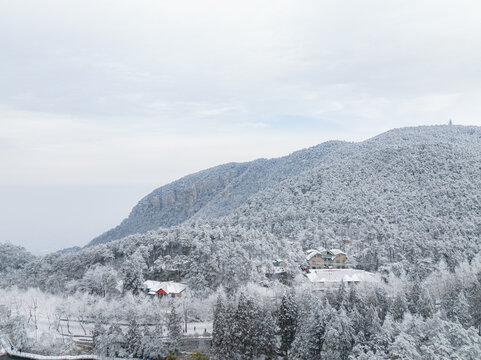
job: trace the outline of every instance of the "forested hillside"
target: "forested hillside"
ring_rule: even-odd
[[[337,156],[348,144],[343,142],[330,141],[311,148],[298,151],[284,157],[273,159],[260,159],[246,163],[231,163],[219,166],[190,175],[157,189],[139,201],[130,214],[121,224],[92,240],[89,246],[122,238],[128,235],[178,225],[189,219],[203,219],[214,218],[226,215],[241,205],[249,198],[261,190],[271,187],[288,178],[313,168],[331,159],[332,156]]]
[[[220,359],[228,357],[285,356],[290,359],[391,359],[395,358],[430,359],[458,358],[478,360],[481,353],[481,127],[436,126],[394,130],[360,143],[325,143],[278,160],[261,160],[247,164],[230,164],[193,175],[156,191],[140,202],[126,221],[116,231],[146,230],[161,219],[177,225],[135,234],[78,251],[34,257],[23,249],[9,244],[0,244],[0,286],[15,294],[29,288],[38,288],[40,294],[57,293],[56,302],[69,296],[82,308],[88,303],[119,315],[117,321],[126,321],[138,303],[138,313],[162,304],[141,292],[145,279],[182,281],[188,285],[189,297],[178,305],[192,321],[213,319],[212,357]],[[301,272],[306,248],[320,247],[345,249],[352,267],[376,272],[383,281],[368,285],[320,294]],[[137,354],[130,345],[132,333],[142,334],[143,354],[166,355],[174,335],[152,337],[148,327],[141,331],[131,322],[126,335],[114,322],[107,331],[99,325],[94,349],[97,354]],[[287,280],[282,284],[267,278],[273,259],[282,259],[289,263]],[[24,332],[13,331],[14,325],[29,323],[25,318],[4,316],[2,328],[15,336]],[[167,190],[176,196],[154,211],[148,209],[153,200],[167,195]],[[69,309],[68,304],[55,309],[58,318],[86,312]],[[112,348],[109,341],[112,331],[117,335],[117,347]],[[6,299],[4,309],[15,309],[18,304]],[[215,310],[210,304],[216,291],[220,295]],[[22,335],[34,349],[39,343]],[[188,315],[185,305],[200,309]],[[97,310],[89,310],[92,318],[100,319]],[[165,313],[156,321],[166,323],[167,317]],[[279,304],[279,290],[286,293]],[[192,197],[183,197],[190,187]]]
[[[357,146],[357,151],[335,163],[319,167],[287,181],[252,198],[223,222],[238,225],[273,235],[277,238],[287,238],[297,241],[306,249],[317,246],[332,247],[343,247],[348,239],[347,250],[356,258],[358,265],[365,269],[376,270],[382,265],[398,263],[408,266],[412,264],[420,274],[427,274],[441,258],[452,267],[463,259],[470,259],[479,251],[481,232],[481,142],[479,129],[444,127],[393,131]]]
[[[303,262],[303,249],[319,246],[345,248],[353,266],[370,271],[383,270],[425,278],[435,269],[441,260],[452,269],[461,261],[470,261],[480,248],[481,222],[481,129],[474,127],[438,126],[394,130],[364,142],[355,144],[327,143],[318,147],[322,164],[283,181],[252,196],[229,215],[218,219],[192,220],[177,226],[129,236],[123,239],[69,254],[53,254],[32,260],[24,256],[2,280],[10,283],[15,281],[57,291],[73,291],[91,284],[91,278],[97,276],[100,283],[107,278],[123,280],[127,289],[136,290],[144,277],[181,280],[198,289],[215,288],[219,285],[238,286],[244,281],[264,279],[264,268],[275,258],[287,259],[294,274]],[[315,148],[295,154],[301,159],[312,153]],[[276,173],[263,176],[273,179]],[[231,165],[218,168],[224,171]]]

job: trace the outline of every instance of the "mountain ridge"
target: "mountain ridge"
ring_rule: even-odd
[[[310,148],[300,150],[284,157],[271,159],[259,159],[245,163],[230,163],[218,166],[189,175],[155,190],[140,200],[128,217],[117,227],[108,231],[91,241],[87,246],[91,246],[122,238],[137,233],[142,233],[160,228],[167,228],[185,223],[221,218],[234,212],[256,195],[274,188],[283,182],[294,179],[319,167],[341,163],[347,159],[355,157],[362,153],[371,152],[376,149],[391,149],[414,145],[427,146],[431,144],[452,144],[456,146],[473,146],[480,149],[481,131],[479,127],[437,125],[394,129],[361,142],[328,141]]]
[[[46,284],[63,289],[68,285],[73,289],[90,270],[100,266],[124,274],[126,280],[131,281],[131,277],[183,281],[194,289],[215,289],[220,285],[230,287],[250,281],[265,282],[264,268],[275,259],[284,259],[290,266],[290,271],[295,275],[305,260],[304,250],[318,247],[343,249],[347,252],[352,266],[359,269],[408,275],[411,279],[425,278],[444,262],[452,270],[461,263],[471,261],[479,252],[481,244],[481,127],[438,126],[432,127],[396,129],[360,143],[345,143],[332,149],[320,164],[256,192],[227,215],[203,219],[191,218],[178,225],[129,235],[117,240],[89,247],[76,253],[54,254],[39,259],[28,272],[30,284],[37,284],[46,277]]]
[[[93,239],[86,247],[112,241],[133,234],[178,225],[188,220],[198,220],[221,217],[228,214],[247,200],[251,196],[262,190],[309,169],[316,165],[332,152],[343,147],[348,142],[336,141],[329,141],[306,149],[299,150],[283,157],[270,159],[259,159],[244,163],[227,163],[192,174],[188,175],[154,190],[138,202],[127,218],[114,228]]]

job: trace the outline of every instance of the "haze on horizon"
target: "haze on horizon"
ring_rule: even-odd
[[[481,125],[481,50],[480,3],[475,1],[336,1],[246,1],[233,4],[219,1],[160,2],[156,1],[18,1],[0,0],[0,161],[0,242],[11,241],[39,254],[85,243],[120,222],[138,200],[152,190],[187,174],[227,162],[279,156],[332,139],[359,141],[396,127],[447,123]]]

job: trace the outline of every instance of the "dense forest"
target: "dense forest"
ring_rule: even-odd
[[[219,285],[234,286],[246,281],[260,281],[264,275],[260,268],[270,265],[272,259],[285,259],[290,265],[294,275],[304,263],[303,250],[314,247],[341,248],[347,252],[353,267],[371,271],[405,271],[424,280],[443,260],[451,270],[462,261],[469,261],[479,252],[481,229],[481,130],[475,127],[439,126],[395,130],[366,141],[322,157],[328,163],[314,168],[257,193],[228,215],[218,218],[185,221],[180,225],[132,235],[119,240],[87,248],[79,252],[63,254],[57,253],[38,258],[14,249],[5,264],[13,263],[2,279],[2,283],[38,286],[48,291],[76,291],[82,283],[82,279],[101,269],[115,273],[118,278],[123,280],[127,289],[135,289],[142,278],[151,277],[166,280],[181,280],[198,289],[216,289]],[[14,260],[16,252],[20,255]]]
[[[480,359],[481,293],[481,129],[476,127],[436,126],[394,130],[360,143],[329,142],[280,159],[264,160],[246,164],[229,164],[192,175],[154,191],[136,206],[129,217],[117,229],[80,251],[35,257],[20,247],[0,243],[0,288],[35,289],[53,296],[89,295],[94,303],[104,298],[143,297],[142,286],[145,279],[182,281],[188,285],[194,302],[207,297],[211,299],[209,320],[214,321],[212,355],[222,360],[220,353],[242,358],[286,356],[293,359],[442,359],[447,358]],[[343,249],[348,255],[350,266],[381,274],[382,282],[374,287],[348,289],[320,294],[313,290],[300,269],[305,263],[305,249],[320,247]],[[284,259],[288,264],[289,277],[282,285],[264,275],[271,271],[272,259]],[[282,302],[263,297],[259,288],[250,295],[243,293],[248,283],[277,293],[279,286],[284,294]],[[122,340],[118,342],[123,354],[132,354]],[[131,234],[115,241],[107,241],[125,234]],[[176,193],[175,197],[165,198],[166,193]],[[218,301],[214,307],[213,293]]]

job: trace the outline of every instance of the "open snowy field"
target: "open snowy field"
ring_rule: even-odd
[[[161,329],[162,333],[167,334],[167,316],[173,304],[183,321],[182,326],[184,336],[210,336],[212,332],[212,309],[211,300],[196,300],[186,297],[173,302],[142,295],[136,296],[130,295],[110,299],[89,295],[57,296],[43,292],[37,289],[22,290],[14,288],[8,290],[0,289],[0,308],[11,318],[18,318],[24,326],[27,336],[35,343],[40,343],[44,346],[58,347],[62,344],[75,344],[79,346],[91,344],[96,321],[107,327],[117,323],[125,334],[128,330],[128,324],[131,319],[135,319],[141,327],[147,326],[151,331],[155,328]]]

